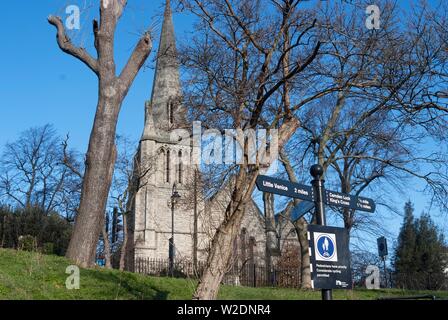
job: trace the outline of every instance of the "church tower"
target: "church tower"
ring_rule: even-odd
[[[174,209],[174,231],[172,224],[172,214],[171,199],[174,187],[182,198],[187,192],[187,181],[192,175],[192,167],[186,159],[190,159],[192,151],[190,142],[180,142],[176,139],[170,139],[170,132],[175,129],[186,128],[185,108],[182,104],[182,95],[172,13],[170,1],[167,0],[156,62],[156,68],[152,91],[151,100],[145,103],[145,125],[136,160],[140,172],[149,171],[140,181],[140,188],[135,196],[134,209],[134,218],[135,256],[139,257],[169,260],[169,243],[173,230],[174,232],[174,244],[176,260],[192,256],[193,242],[194,213],[192,209],[187,210],[178,205]]]
[[[151,97],[151,100],[146,103],[145,124],[143,139],[151,137],[155,135],[163,135],[163,132],[168,132],[173,129],[185,126],[185,109],[182,105],[182,93],[180,81],[178,60],[170,0],[167,0],[164,17],[156,62],[156,68]]]

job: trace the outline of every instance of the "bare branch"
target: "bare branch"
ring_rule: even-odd
[[[70,171],[80,178],[83,179],[83,176],[75,166],[74,166],[70,155],[69,155],[67,150],[68,146],[69,135],[67,135],[65,140],[62,142],[63,150],[63,157],[62,164],[67,167]]]
[[[120,85],[123,94],[126,95],[126,94],[135,78],[138,72],[148,57],[152,49],[152,42],[150,32],[146,32],[142,38],[139,41],[127,63],[119,77]]]
[[[85,49],[74,46],[70,39],[67,35],[62,21],[60,17],[53,16],[49,16],[48,21],[51,25],[55,26],[57,30],[57,41],[59,46],[62,51],[78,59],[88,66],[95,74],[99,75],[98,65],[98,61],[89,54]]]

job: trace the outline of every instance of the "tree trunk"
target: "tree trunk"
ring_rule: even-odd
[[[128,231],[127,214],[123,214],[122,216],[123,230],[123,242],[121,248],[119,270],[124,271],[126,267],[126,259],[128,255],[127,251],[128,245]]]
[[[102,233],[103,240],[104,244],[105,265],[106,268],[108,269],[112,269],[111,257],[111,253],[109,237],[108,233],[107,233],[105,224],[103,224]]]
[[[96,247],[101,229],[102,221],[111,184],[116,157],[115,142],[117,116],[121,101],[100,96],[100,101],[92,132],[86,159],[86,166],[81,197],[79,212],[76,220],[72,237],[67,252],[67,257],[82,267],[91,267],[95,261]],[[104,94],[106,89],[100,89],[100,95]],[[116,110],[111,112],[110,109]]]
[[[307,234],[307,221],[302,217],[295,223],[295,227],[297,231],[298,239],[300,245],[301,251],[301,289],[310,289],[311,287],[310,259],[309,252],[309,244]],[[290,181],[296,183],[298,182],[295,174],[288,157],[284,150],[280,150],[280,156]],[[301,202],[297,199],[293,200],[295,207]],[[315,217],[312,218],[315,219]]]
[[[63,21],[60,17],[49,16],[48,22],[57,28],[57,42],[62,51],[80,60],[92,70],[98,77],[98,101],[95,118],[86,157],[85,170],[79,210],[66,256],[81,267],[90,267],[94,265],[97,244],[101,230],[102,221],[111,184],[116,156],[115,144],[116,128],[118,117],[122,102],[126,96],[137,74],[150,54],[152,47],[151,35],[147,31],[140,39],[119,76],[117,76],[114,58],[114,39],[117,24],[127,4],[127,0],[114,1],[102,0],[100,4],[100,22],[93,20],[94,46],[97,52],[97,60],[83,48],[75,46],[67,35]]]
[[[305,219],[301,218],[295,224],[297,232],[301,250],[301,289],[311,289],[311,280],[310,263],[309,248],[309,244],[307,234],[307,223]]]
[[[249,168],[246,164],[241,165],[238,173],[236,177],[231,198],[225,212],[225,219],[218,229],[213,238],[207,262],[206,267],[193,297],[193,299],[206,300],[212,300],[217,298],[220,285],[230,261],[232,253],[233,243],[238,233],[244,214],[244,209],[245,205],[252,195],[255,187],[255,181],[260,169],[258,166]],[[281,126],[279,130],[278,145],[279,150],[284,145],[299,127],[299,121],[295,118],[288,118]],[[245,146],[245,158],[248,159],[247,152],[247,146]]]
[[[264,213],[265,223],[266,245],[266,265],[269,266],[272,261],[271,256],[280,256],[280,251],[278,239],[277,235],[275,218],[274,207],[274,195],[269,193],[263,193]]]
[[[237,208],[233,219],[228,219],[221,224],[213,239],[210,253],[207,262],[207,266],[205,269],[195,293],[193,299],[202,300],[212,300],[216,299],[219,292],[220,284],[228,266],[232,251],[233,243],[234,240],[238,234],[239,228],[245,211]],[[230,207],[234,204],[232,201],[228,206]]]

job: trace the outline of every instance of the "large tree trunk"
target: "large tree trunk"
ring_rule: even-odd
[[[237,185],[232,195],[232,199],[229,204],[226,210],[226,217],[232,217],[225,219],[216,232],[212,241],[210,253],[208,257],[206,267],[200,281],[195,293],[193,299],[204,300],[213,300],[217,298],[218,293],[221,281],[227,269],[232,253],[233,243],[238,234],[241,222],[244,215],[243,192],[241,188],[242,182],[249,182],[249,179],[246,180],[246,172],[240,171],[237,178]],[[254,180],[251,184],[253,189]]]
[[[233,243],[238,234],[244,214],[245,205],[252,195],[255,187],[255,180],[259,173],[260,166],[252,167],[247,166],[247,146],[244,147],[245,152],[246,164],[241,165],[238,173],[236,177],[231,198],[225,212],[225,218],[213,237],[210,252],[205,269],[194,295],[192,299],[207,300],[212,300],[217,298],[220,285],[229,264],[232,253]],[[299,126],[299,121],[295,118],[287,118],[281,126],[279,130],[278,145],[279,150],[290,138]]]
[[[105,264],[105,267],[108,269],[112,269],[111,256],[111,250],[110,245],[109,236],[106,230],[106,226],[104,225],[102,229],[102,234],[104,245]]]
[[[305,219],[301,218],[295,223],[296,231],[297,229],[298,239],[300,244],[301,256],[301,289],[311,289],[311,276],[310,263],[309,248],[309,244],[307,234],[307,223]]]
[[[277,235],[275,218],[274,205],[274,195],[269,193],[263,193],[263,197],[265,221],[265,227],[267,251],[266,254],[270,256],[276,256],[280,255],[280,251],[278,239]]]
[[[115,143],[115,129],[118,112],[108,112],[112,105],[118,111],[117,103],[121,103],[121,101],[114,101],[100,96],[100,102],[91,137],[86,160],[86,167],[84,177],[80,206],[72,237],[70,241],[66,256],[81,266],[86,267],[91,267],[95,259],[96,247],[101,230],[103,215],[105,211],[107,199],[112,180],[113,170],[116,158]],[[106,90],[100,88],[100,94]]]
[[[311,287],[310,259],[309,252],[309,244],[307,234],[307,222],[303,217],[295,222],[295,227],[297,231],[298,239],[300,245],[301,265],[301,289],[310,289]],[[281,149],[280,156],[284,166],[289,179],[291,182],[298,183],[297,179],[289,159],[285,151]],[[293,200],[295,207],[301,202],[297,199]]]
[[[122,257],[124,265],[124,270],[134,272],[135,248],[134,234],[135,222],[135,216],[133,210],[128,210],[126,214],[123,217],[123,226],[125,231],[125,235],[124,240],[125,242],[123,246],[124,248],[124,257]],[[121,261],[120,263],[120,269],[121,267]]]
[[[126,267],[126,257],[127,259],[129,253],[127,252],[128,246],[128,229],[127,214],[123,214],[122,216],[123,222],[122,220],[123,226],[123,242],[121,248],[120,257],[119,270],[124,271]]]
[[[52,16],[48,18],[49,23],[56,27],[58,44],[62,51],[79,59],[95,73],[99,80],[98,103],[93,128],[91,133],[87,155],[80,206],[74,229],[66,255],[77,264],[83,267],[89,267],[93,265],[95,260],[96,246],[100,235],[103,216],[111,183],[116,156],[115,145],[116,126],[121,105],[137,74],[149,55],[152,45],[150,34],[146,32],[136,46],[120,75],[116,76],[116,69],[114,59],[114,37],[117,23],[120,18],[128,0],[117,0],[112,2],[108,0],[100,0],[100,23],[93,21],[94,44],[98,58],[92,57],[84,48],[76,47],[67,35],[61,18]]]

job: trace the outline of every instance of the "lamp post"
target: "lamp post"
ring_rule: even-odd
[[[171,198],[171,213],[172,215],[171,220],[172,224],[171,231],[171,237],[169,241],[169,267],[171,276],[175,275],[174,274],[174,262],[175,256],[174,235],[174,211],[175,205],[178,199],[182,198],[181,197],[177,190],[176,185],[177,184],[173,184],[173,186]]]

